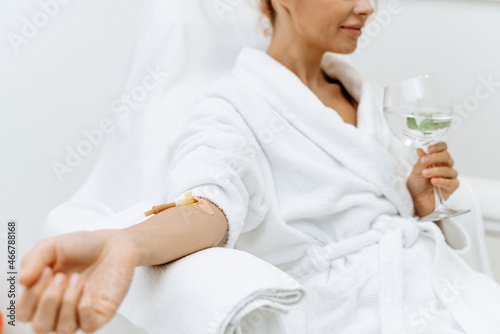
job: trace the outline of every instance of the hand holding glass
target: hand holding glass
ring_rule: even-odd
[[[446,135],[453,119],[453,110],[452,103],[437,75],[424,75],[389,84],[384,90],[384,115],[393,134],[407,145],[416,145],[422,148],[427,152],[427,148],[438,141]],[[419,219],[419,221],[435,221],[456,216],[470,212],[470,210],[454,210],[446,206],[440,187],[434,187],[435,201],[436,205],[433,213]]]

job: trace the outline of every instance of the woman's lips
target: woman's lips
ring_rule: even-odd
[[[355,37],[359,37],[362,34],[361,29],[361,28],[343,27],[341,27],[344,31],[351,35]]]

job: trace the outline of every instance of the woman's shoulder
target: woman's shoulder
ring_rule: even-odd
[[[206,86],[199,96],[198,101],[202,101],[208,99],[215,99],[229,103],[240,97],[241,93],[245,91],[244,83],[233,75],[228,73],[227,75],[213,82]]]
[[[265,72],[264,76],[255,74],[264,67],[274,69],[278,63],[263,51],[257,48],[246,46],[240,50],[231,69],[224,76],[208,85],[200,95],[200,99],[211,98],[216,98],[230,102],[242,103],[240,102],[248,103],[250,95],[262,93],[260,89],[260,84],[267,83],[269,73]]]
[[[192,107],[191,110],[205,110],[209,105],[212,112],[214,108],[219,109],[221,113],[241,113],[241,108],[249,106],[256,99],[252,99],[252,87],[231,73],[207,85],[199,95]]]
[[[240,131],[249,134],[250,129],[241,115],[239,109],[241,106],[241,95],[245,89],[239,81],[230,74],[213,82],[204,88],[192,105],[187,109],[186,113],[187,121],[196,123],[205,126],[225,126],[238,129]]]

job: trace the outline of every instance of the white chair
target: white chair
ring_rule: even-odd
[[[478,222],[476,226],[477,231],[478,245],[479,245],[477,251],[480,258],[476,263],[481,263],[481,267],[478,268],[474,267],[474,261],[469,262],[475,269],[491,275],[491,268],[490,264],[499,264],[498,260],[490,262],[488,256],[488,254],[484,245],[484,232],[483,228],[493,236],[500,236],[500,182],[488,179],[473,177],[467,177],[466,179],[475,193],[480,212],[484,222]],[[498,254],[490,254],[492,259]],[[497,280],[498,278],[498,268],[496,268]]]
[[[483,215],[484,201],[479,203],[476,194],[478,189],[476,179],[468,177],[459,177],[460,182],[460,187],[450,198],[447,203],[451,208],[469,208],[473,210],[469,213],[461,216],[455,217],[467,231],[469,235],[471,243],[471,247],[467,253],[459,255],[475,270],[482,272],[492,277],[492,270],[485,243],[485,225],[483,219]]]

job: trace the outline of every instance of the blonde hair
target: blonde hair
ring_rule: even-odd
[[[270,23],[270,26],[266,28],[265,33],[268,35],[272,34],[273,29],[275,24],[276,16],[276,12],[272,3],[272,0],[261,0],[260,3],[260,8],[263,14],[266,16]]]

